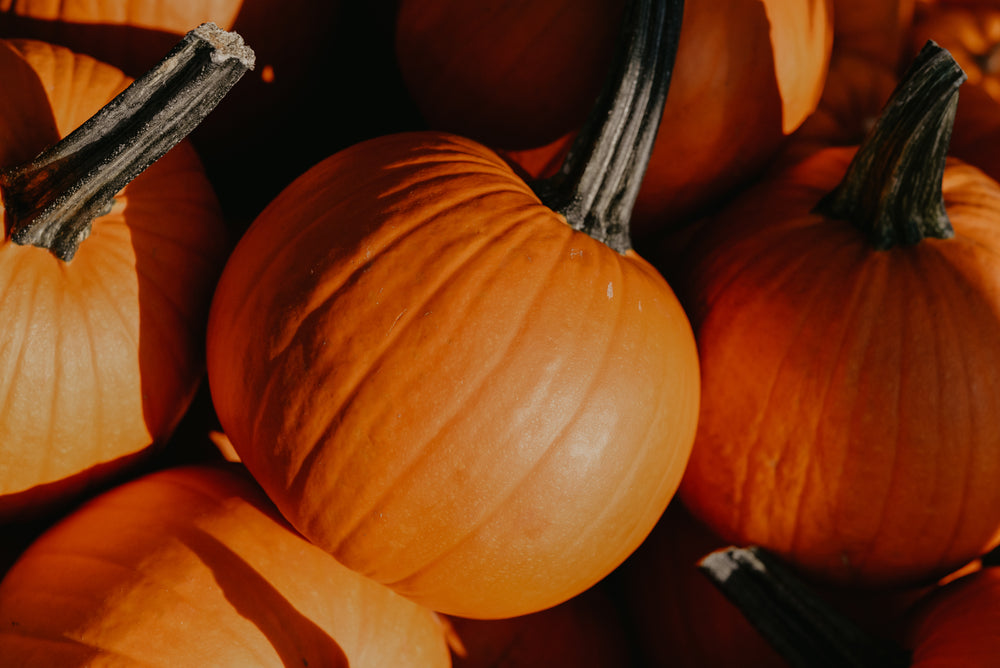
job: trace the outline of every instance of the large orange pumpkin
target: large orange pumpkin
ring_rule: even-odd
[[[0,506],[0,521],[66,498],[107,479],[166,440],[193,398],[204,371],[203,340],[209,297],[227,253],[225,229],[216,198],[192,148],[183,141],[119,192],[122,174],[135,177],[135,169],[113,172],[118,166],[141,168],[148,153],[125,148],[115,161],[102,160],[117,151],[130,126],[110,132],[110,143],[85,145],[101,136],[106,123],[90,124],[64,142],[53,144],[89,118],[130,83],[120,70],[54,45],[30,41],[0,41],[0,79],[7,96],[0,114],[0,158],[5,236],[0,246],[0,295],[4,325],[0,334]],[[131,127],[151,130],[154,144],[161,139],[162,114],[183,118],[161,98]],[[159,75],[128,92],[160,90]],[[205,94],[218,88],[206,79],[195,87]],[[56,152],[28,162],[51,144]],[[36,206],[53,204],[36,218]],[[89,199],[91,192],[103,193],[105,198]],[[164,70],[179,73],[188,68]]]
[[[0,650],[5,668],[36,666],[250,666],[433,667],[451,665],[442,626],[434,614],[344,567],[289,528],[242,467],[202,465],[165,470],[134,480],[91,501],[35,540],[0,583]]]
[[[633,232],[640,238],[665,227],[673,227],[756,175],[792,131],[798,127],[819,101],[832,44],[832,0],[793,2],[767,0],[688,0],[685,5],[682,34],[669,98],[633,218]],[[508,11],[509,3],[470,3],[459,0],[401,0],[396,27],[396,47],[400,70],[416,103],[432,128],[455,131],[507,151],[537,149],[547,156],[563,147],[558,137],[574,130],[592,105],[607,59],[609,21],[620,11],[621,0],[581,2],[554,0],[516,3],[518,11]],[[526,165],[549,165],[547,158],[521,153]]]
[[[1000,541],[1000,430],[1000,387],[994,370],[1000,362],[1000,185],[973,167],[944,159],[961,72],[945,52],[930,45],[919,63],[941,79],[921,80],[900,90],[860,149],[829,148],[760,184],[721,214],[691,248],[692,265],[681,289],[698,336],[703,375],[702,407],[695,447],[680,492],[687,505],[729,543],[762,545],[811,573],[840,582],[879,584],[930,581],[964,564]],[[925,133],[906,134],[902,120],[911,121]]]
[[[674,493],[690,449],[697,411],[698,365],[693,339],[685,314],[664,279],[628,246],[627,213],[659,114],[643,113],[663,103],[679,21],[679,3],[637,3],[623,36],[647,61],[625,60],[643,76],[622,78],[621,103],[610,99],[600,140],[580,143],[598,157],[573,163],[566,183],[538,184],[566,215],[545,204],[494,152],[471,140],[435,132],[395,134],[363,142],[328,158],[291,184],[256,220],[230,257],[213,300],[208,337],[209,381],[220,421],[241,459],[297,529],[351,567],[441,612],[476,618],[528,614],[568,599],[602,579],[642,541]]]

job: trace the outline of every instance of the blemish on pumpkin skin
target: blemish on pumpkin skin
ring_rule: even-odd
[[[609,300],[613,299],[613,285],[610,281],[607,287],[607,297]]]

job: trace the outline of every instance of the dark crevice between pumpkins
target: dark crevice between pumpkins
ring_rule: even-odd
[[[64,261],[72,260],[81,242],[89,235],[93,219],[108,212],[117,193],[197,127],[246,71],[254,67],[254,54],[239,35],[207,22],[188,33],[160,62],[70,134],[41,153],[29,163],[9,168],[0,173],[0,185],[11,240],[18,244],[45,248]]]
[[[552,177],[531,183],[543,203],[564,216],[573,228],[586,233],[622,254],[631,248],[629,220],[650,157],[666,99],[679,41],[684,0],[631,0],[626,7],[617,47],[606,85],[584,125],[575,139],[559,172]]]
[[[911,665],[911,653],[893,642],[866,632],[823,600],[785,564],[765,550],[756,547],[740,548],[732,547],[710,553],[699,562],[699,568],[788,663],[793,668],[905,668]]]
[[[967,77],[948,51],[931,41],[925,45],[907,71],[883,109],[872,130],[860,146],[840,184],[817,204],[813,212],[829,218],[850,221],[866,236],[873,248],[882,250],[915,244],[926,238],[947,239],[955,235],[945,208],[942,192],[942,181],[958,100],[958,89]]]

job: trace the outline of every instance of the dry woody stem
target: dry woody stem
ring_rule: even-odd
[[[576,138],[559,173],[550,178],[533,183],[532,187],[546,205],[563,215],[574,229],[585,232],[622,254],[631,247],[629,222],[636,197],[647,167],[662,116],[678,47],[684,0],[633,0],[626,5],[620,37],[606,86],[584,126]]]
[[[933,42],[928,42],[907,71],[881,113],[875,127],[859,148],[842,182],[816,206],[815,212],[830,218],[850,221],[866,235],[873,248],[880,250],[915,244],[925,238],[947,239],[955,235],[943,202],[942,181],[958,100],[958,89],[967,77],[949,52]]]
[[[64,261],[70,261],[90,231],[93,219],[108,212],[117,193],[197,127],[247,70],[254,68],[254,53],[237,33],[225,31],[208,22],[187,33],[162,61],[142,76],[71,134],[42,152],[30,163],[9,168],[0,173],[0,183],[10,236],[15,243],[47,248]]]
[[[702,559],[699,566],[720,591],[741,610],[746,618],[793,668],[904,668],[910,665],[911,654],[895,644],[868,634],[821,599],[788,567],[768,552],[757,547],[743,548],[732,547],[713,552]]]

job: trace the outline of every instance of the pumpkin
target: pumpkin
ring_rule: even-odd
[[[911,42],[911,50],[916,51],[928,40],[933,40],[951,53],[966,74],[971,85],[984,88],[995,99],[1000,99],[1000,5],[989,2],[933,2],[920,6],[915,17]]]
[[[918,0],[834,0],[834,51],[850,53],[895,72],[899,66],[909,61],[909,42]]]
[[[832,46],[832,0],[799,3],[768,0],[688,0],[685,6],[678,57],[661,126],[632,219],[633,234],[640,239],[662,229],[676,227],[756,175],[818,103]],[[592,103],[604,68],[600,50],[610,48],[606,29],[621,3],[615,0],[582,3],[554,0],[516,3],[467,3],[460,0],[401,0],[396,26],[397,59],[404,82],[430,127],[466,135],[506,151],[539,150],[542,157],[521,153],[525,166],[549,164],[552,153],[564,145],[557,138],[575,130]],[[508,83],[512,72],[529,81],[523,87]],[[588,86],[576,83],[583,76],[595,84]]]
[[[910,610],[905,621],[902,644],[912,652],[912,668],[987,668],[994,665],[1000,652],[1000,636],[996,633],[1000,621],[1000,569],[992,567],[979,570],[955,579],[931,592]]]
[[[317,129],[328,123],[329,109],[313,92],[317,87],[307,85],[310,78],[331,76],[324,56],[338,24],[340,1],[270,0],[0,0],[0,37],[31,38],[59,44],[122,69],[128,76],[137,76],[149,70],[172,45],[191,28],[209,21],[241,35],[255,49],[256,67],[191,135],[223,206],[230,229],[238,236],[269,199],[299,172],[325,156],[317,151],[341,139],[324,137]]]
[[[581,668],[619,668],[626,665],[632,665],[628,638],[621,614],[616,607],[610,584],[603,582],[559,605],[532,614],[503,619],[482,620],[444,616],[455,668],[531,668],[539,666],[573,666]]]
[[[813,576],[833,582],[883,586],[933,581],[1000,542],[1000,428],[993,419],[1000,411],[995,365],[1000,363],[1000,278],[994,249],[1000,247],[1000,186],[979,170],[945,157],[961,71],[944,50],[930,43],[913,67],[915,81],[903,83],[860,148],[828,148],[754,187],[718,216],[690,248],[691,264],[677,284],[698,336],[703,388],[697,440],[679,493],[693,513],[730,543],[761,545]]]
[[[130,82],[120,70],[54,45],[31,41],[0,41],[0,79],[9,95],[0,116],[0,185],[5,236],[0,246],[0,299],[5,324],[0,337],[0,479],[0,521],[49,508],[109,480],[165,442],[191,402],[204,373],[203,344],[209,297],[228,251],[224,225],[214,193],[191,146],[183,141],[136,177],[136,173],[179,140],[252,62],[252,54],[216,28],[192,31],[159,70],[137,81],[105,107]],[[177,89],[175,97],[161,92],[171,84]],[[194,73],[194,85],[178,86]],[[164,72],[178,76],[164,81]]]
[[[982,169],[995,179],[1000,178],[1000,154],[994,149],[1000,138],[1000,62],[996,55],[1000,45],[1000,7],[994,3],[950,2],[922,5],[918,11],[914,29],[914,39],[933,39],[944,47],[949,49],[969,76],[969,82],[964,85],[956,114],[955,126],[951,144],[951,154]]]
[[[290,529],[242,467],[203,465],[165,469],[126,483],[92,500],[36,539],[0,583],[0,653],[6,666],[313,666],[411,666],[425,668],[450,665],[442,626],[434,614],[344,567]]]
[[[643,76],[618,78],[593,132],[584,133],[563,180],[534,184],[544,200],[487,147],[466,138],[432,131],[400,133],[369,139],[333,155],[299,177],[263,211],[234,248],[214,295],[208,329],[208,378],[218,417],[237,454],[292,524],[342,563],[436,610],[463,617],[495,618],[529,614],[567,600],[601,580],[642,541],[674,493],[691,447],[698,402],[698,359],[689,323],[668,283],[628,245],[627,215],[656,125],[667,87],[681,4],[642,1],[629,11],[621,69],[634,68]]]

